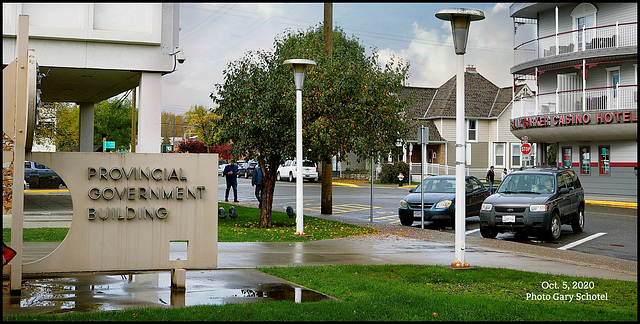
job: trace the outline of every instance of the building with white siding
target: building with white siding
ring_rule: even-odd
[[[578,173],[587,193],[602,195],[622,195],[637,196],[637,74],[637,2],[620,3],[607,2],[603,3],[513,3],[509,10],[514,23],[514,64],[511,70],[515,80],[528,80],[538,86],[534,95],[516,99],[511,113],[510,124],[511,131],[518,139],[526,135],[539,152],[546,153],[550,144],[557,144],[557,166],[572,168]],[[546,154],[537,154],[536,164],[545,164]]]
[[[175,70],[179,48],[179,3],[123,3],[3,3],[3,42],[2,61],[4,68],[16,58],[17,21],[20,15],[27,15],[29,19],[29,49],[34,49],[40,74],[47,75],[41,80],[42,102],[74,102],[80,106],[80,152],[93,152],[93,114],[94,104],[137,87],[138,129],[137,153],[160,153],[161,147],[161,77]]]

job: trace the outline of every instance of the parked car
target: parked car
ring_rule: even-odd
[[[49,168],[39,163],[31,161],[24,161],[24,179],[28,184],[29,180],[29,176],[33,175],[41,177],[50,176],[56,179],[60,179],[62,181],[60,177],[53,171]]]
[[[508,232],[533,233],[545,239],[556,240],[561,236],[561,224],[570,224],[574,232],[582,232],[584,228],[584,212],[585,208],[584,191],[577,174],[572,169],[546,168],[535,168],[511,172],[500,185],[495,193],[485,200],[480,211],[480,231],[482,236],[486,238],[495,238],[498,233]]]
[[[238,169],[238,177],[243,177],[246,179],[250,177],[252,177],[254,169],[258,164],[258,162],[256,161],[251,160],[251,161],[245,163],[240,167]]]
[[[455,176],[451,175],[444,176],[433,176],[426,179],[401,200],[398,209],[398,214],[401,224],[407,226],[411,226],[414,221],[421,221],[422,217],[420,212],[422,201],[424,199],[424,220],[435,221],[441,221],[453,225],[455,224]],[[484,199],[489,196],[488,188],[485,187],[480,180],[473,176],[465,176],[466,194],[466,217],[478,215]],[[421,195],[424,196],[422,200]]]
[[[295,181],[297,175],[296,160],[288,160],[282,165],[280,165],[277,171],[276,179],[279,181],[285,179],[291,182]],[[316,163],[311,161],[305,160],[303,163],[303,167],[302,171],[303,175],[303,180],[307,179],[312,182],[315,182],[318,178],[318,168]]]

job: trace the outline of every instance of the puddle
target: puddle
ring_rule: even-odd
[[[271,301],[311,302],[334,298],[309,289],[293,285],[278,278],[267,275],[255,270],[216,270],[212,271],[187,271],[186,291],[178,292],[170,288],[171,283],[170,272],[146,273],[127,275],[76,275],[72,277],[29,279],[24,279],[21,296],[10,296],[8,291],[3,291],[3,316],[19,314],[34,314],[103,311],[121,310],[134,307],[161,307],[205,305],[222,305],[232,303],[241,303]],[[265,283],[257,282],[256,274],[252,271],[258,272]]]

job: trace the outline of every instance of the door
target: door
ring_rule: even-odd
[[[567,74],[557,74],[557,112],[561,113],[580,111],[576,108],[580,105],[581,96],[581,92],[576,90],[581,90],[581,78],[579,78],[577,73],[571,73]]]
[[[561,172],[556,175],[556,182],[558,187],[557,190],[558,197],[557,204],[560,214],[561,221],[565,221],[567,217],[566,215],[570,213],[571,209],[571,191],[567,192],[561,193],[561,189],[567,188],[566,183],[566,179]]]

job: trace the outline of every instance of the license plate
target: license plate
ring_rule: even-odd
[[[505,223],[515,223],[516,219],[516,216],[514,215],[506,215],[502,216],[502,222]]]

